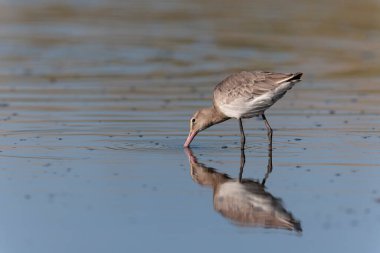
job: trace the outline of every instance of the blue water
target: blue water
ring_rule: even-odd
[[[331,252],[379,252],[380,215],[380,155],[380,124],[378,106],[380,75],[378,3],[370,1],[337,3],[321,2],[240,2],[146,1],[64,1],[5,1],[0,4],[0,116],[1,123],[0,145],[0,251],[5,253],[38,252],[160,252],[229,251],[250,252],[254,251]],[[282,205],[301,224],[302,232],[258,226],[240,226],[214,209],[213,187],[202,185],[192,177],[188,157],[182,147],[188,132],[188,120],[196,109],[210,104],[213,86],[230,73],[247,69],[304,72],[303,80],[266,114],[274,130],[272,159],[273,169],[266,180],[265,191],[282,201]],[[192,144],[192,151],[198,162],[234,179],[239,178],[240,154],[238,122],[230,120],[200,133]],[[263,122],[259,119],[244,120],[247,137],[246,162],[242,178],[260,181],[265,177],[268,163],[268,142]]]

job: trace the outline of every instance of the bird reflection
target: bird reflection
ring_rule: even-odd
[[[198,162],[196,157],[192,153],[191,149],[185,149],[189,159],[192,179],[197,183],[203,186],[213,187],[213,195],[214,209],[237,225],[243,226],[284,229],[300,232],[302,231],[300,221],[294,219],[291,213],[285,209],[281,199],[275,197],[265,189],[265,183],[272,169],[272,150],[270,145],[268,149],[268,162],[266,174],[261,182],[251,179],[243,179],[243,172],[245,161],[245,156],[244,149],[241,149],[240,166],[239,178],[235,179],[224,173],[217,172],[215,169]]]

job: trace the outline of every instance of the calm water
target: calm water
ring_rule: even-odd
[[[380,3],[376,1],[239,1],[100,1],[2,0],[0,4],[0,110],[1,129],[0,154],[0,251],[5,253],[38,252],[230,252],[274,251],[311,252],[380,252],[380,110]],[[235,216],[217,202],[226,198],[226,185],[237,186],[240,170],[239,130],[237,121],[231,120],[203,132],[195,141],[190,155],[181,147],[187,135],[189,117],[200,106],[209,106],[213,86],[231,72],[251,69],[259,69],[305,73],[303,81],[266,113],[274,131],[272,156],[268,152],[268,143],[263,122],[257,118],[244,121],[247,134],[246,161],[242,177],[247,187],[239,190],[245,197],[259,200],[262,192],[301,228],[302,233],[258,222],[246,223],[236,207]],[[272,171],[267,173],[271,157]]]

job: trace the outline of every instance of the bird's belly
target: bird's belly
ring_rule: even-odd
[[[271,94],[267,93],[256,98],[249,100],[240,99],[236,99],[227,103],[222,103],[218,104],[218,107],[222,113],[229,117],[234,118],[250,118],[261,114],[267,109],[274,104]]]
[[[246,106],[242,105],[233,105],[229,104],[231,105],[226,105],[221,108],[222,113],[231,118],[250,118],[259,115],[261,111],[256,110],[252,110],[252,108],[247,108]]]

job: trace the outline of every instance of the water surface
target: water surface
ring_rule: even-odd
[[[379,118],[380,72],[380,4],[376,1],[347,1],[343,2],[317,1],[123,1],[17,1],[0,1],[0,109],[1,131],[0,154],[0,246],[1,252],[153,252],[238,251],[349,252],[379,252],[380,211],[380,122]],[[280,202],[302,227],[302,232],[264,226],[240,225],[214,207],[214,189],[200,184],[192,176],[188,156],[181,147],[187,135],[189,118],[197,108],[209,105],[213,86],[231,72],[252,69],[305,73],[302,81],[266,113],[274,131],[272,160],[273,168],[266,180],[264,189]],[[230,120],[201,133],[192,146],[192,151],[198,162],[234,179],[239,178],[240,164],[239,130],[237,121]],[[259,183],[266,177],[268,162],[268,143],[263,122],[258,119],[244,120],[247,137],[246,160],[243,177]]]

